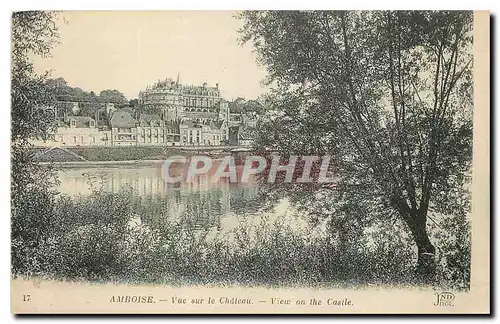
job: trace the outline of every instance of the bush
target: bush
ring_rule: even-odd
[[[170,223],[149,214],[159,213],[157,208],[148,209],[138,206],[149,201],[134,202],[130,192],[110,193],[98,191],[87,197],[51,196],[39,191],[29,192],[31,202],[18,211],[13,219],[12,262],[14,274],[31,275],[64,279],[116,282],[121,281],[137,283],[170,283],[224,284],[228,283],[278,285],[318,285],[355,286],[371,284],[405,284],[414,282],[413,276],[415,248],[408,237],[403,236],[402,224],[374,224],[364,232],[353,228],[333,229],[328,227],[313,233],[314,229],[322,224],[299,226],[295,215],[283,215],[274,220],[264,217],[258,223],[242,222],[233,231],[222,233],[214,227],[194,227],[189,223]],[[464,273],[453,268],[453,253],[444,255],[440,278],[455,286],[460,283]],[[145,224],[131,226],[130,219],[140,217]],[[134,214],[134,210],[143,211],[141,215]],[[336,235],[340,231],[342,236]]]

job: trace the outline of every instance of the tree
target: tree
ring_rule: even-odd
[[[127,99],[125,98],[124,94],[117,90],[113,90],[107,89],[101,91],[99,97],[103,100],[118,104],[123,104],[127,103]]]
[[[48,140],[53,134],[55,129],[54,106],[54,97],[50,87],[46,84],[46,75],[37,75],[29,58],[33,55],[49,56],[51,48],[57,43],[58,38],[57,29],[54,22],[57,13],[38,11],[13,12],[12,19],[12,39],[11,98],[11,200],[12,248],[13,254],[12,258],[13,268],[17,270],[28,256],[21,253],[32,246],[28,242],[36,242],[42,229],[49,224],[43,216],[50,217],[50,213],[45,213],[50,207],[52,196],[49,188],[52,183],[53,175],[50,169],[41,167],[35,162],[33,150],[29,150],[31,138]]]
[[[29,185],[37,182],[36,177],[42,172],[32,161],[32,154],[27,149],[31,138],[46,140],[52,136],[55,130],[54,113],[54,97],[50,87],[46,83],[46,75],[37,75],[33,70],[33,66],[29,59],[30,55],[37,55],[48,56],[52,47],[57,43],[58,37],[57,30],[54,22],[55,12],[30,11],[15,12],[12,17],[12,41],[11,108],[11,120],[12,196],[14,205],[19,200],[15,197],[22,194]]]
[[[52,91],[56,96],[59,95],[69,95],[71,94],[69,90],[70,88],[67,83],[67,82],[64,78],[60,77],[59,78],[46,80],[46,84]]]
[[[138,105],[138,100],[136,97],[135,99],[131,99],[129,102],[129,106],[133,108],[137,107]]]
[[[243,108],[246,102],[246,99],[241,97],[238,97],[238,98],[230,102],[229,103],[230,112],[233,113],[242,113],[244,108]]]
[[[392,215],[403,221],[418,249],[417,273],[423,280],[433,280],[435,271],[435,248],[430,240],[427,227],[431,212],[450,214],[449,202],[458,200],[471,164],[472,132],[471,114],[472,100],[471,66],[472,62],[471,43],[472,14],[468,12],[322,12],[286,12],[273,11],[269,12],[243,12],[239,17],[245,21],[241,33],[241,42],[252,42],[260,62],[268,68],[268,82],[277,84],[267,125],[260,126],[259,142],[264,146],[301,154],[329,154],[334,156],[343,183],[337,195],[350,205],[350,210],[369,211],[366,217],[375,216],[390,221]]]

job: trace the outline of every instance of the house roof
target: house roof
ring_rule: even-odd
[[[125,128],[130,128],[135,127],[137,122],[128,111],[123,110],[119,110],[115,112],[114,112],[111,118],[110,123],[112,127]]]
[[[150,122],[155,122],[157,125],[158,123],[163,120],[157,115],[155,114],[141,114],[139,119],[139,123],[142,125],[149,125],[152,123]]]
[[[105,121],[101,120],[99,120],[97,124],[99,128],[109,128],[109,126]]]
[[[85,128],[90,126],[90,122],[95,120],[93,118],[84,116],[71,116],[69,119],[71,125],[71,121],[74,120],[77,128]]]
[[[174,131],[179,131],[179,127],[178,129],[177,125],[171,124],[165,124],[165,128],[167,129],[176,130]]]
[[[121,111],[125,111],[132,115],[134,114],[134,109],[130,107],[123,107],[125,108],[120,108]]]

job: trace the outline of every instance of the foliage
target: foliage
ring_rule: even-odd
[[[57,182],[50,168],[41,168],[34,160],[33,152],[27,149],[31,146],[28,142],[29,138],[48,139],[53,135],[55,128],[53,113],[53,96],[45,83],[46,75],[38,75],[34,72],[30,57],[34,55],[48,56],[52,47],[57,41],[57,31],[54,21],[56,13],[52,12],[30,11],[12,13],[12,57],[11,80],[11,210],[13,267],[16,267],[16,261],[20,258],[14,254],[21,254],[33,248],[40,240],[40,235],[51,224],[49,207],[55,193],[49,189]],[[27,209],[34,208],[38,211],[38,215],[27,213]]]
[[[137,98],[129,100],[129,106],[133,108],[134,108],[138,107],[139,103],[138,99]]]
[[[472,12],[425,11],[399,12],[265,11],[240,13],[245,25],[241,30],[242,42],[251,42],[268,72],[267,82],[277,84],[270,102],[272,108],[263,120],[258,141],[261,147],[283,151],[289,154],[333,154],[342,179],[341,197],[355,209],[367,211],[366,216],[389,220],[396,216],[403,221],[418,247],[418,269],[424,280],[433,278],[435,249],[427,232],[428,215],[431,211],[456,213],[445,208],[448,202],[457,200],[456,190],[471,166],[472,130],[471,116],[472,100],[471,64],[472,60]]]
[[[25,226],[11,243],[16,250],[12,260],[13,273],[17,275],[42,277],[63,280],[79,280],[105,282],[188,284],[237,284],[330,286],[401,285],[416,283],[414,273],[409,270],[416,261],[409,235],[401,235],[403,223],[399,221],[392,223],[377,221],[359,234],[360,227],[337,223],[335,229],[306,221],[293,211],[276,217],[263,210],[254,216],[261,221],[249,218],[241,219],[234,229],[225,231],[209,220],[205,221],[200,206],[186,210],[187,219],[178,213],[174,219],[168,218],[169,200],[152,201],[148,199],[139,199],[129,190],[112,193],[104,192],[97,180],[89,175],[88,180],[92,193],[88,196],[69,197],[62,195],[55,197],[44,192],[30,192],[30,203],[24,204]],[[466,273],[456,263],[464,254],[456,249],[446,247],[446,263],[438,269],[439,287],[467,288]],[[318,205],[309,207],[320,209]]]
[[[101,91],[99,96],[103,99],[110,102],[118,104],[124,104],[128,102],[124,95],[124,94],[117,90],[106,89]]]
[[[217,232],[210,228],[194,228],[182,223],[171,223],[151,222],[131,226],[131,219],[135,218],[130,192],[107,193],[97,189],[89,196],[71,197],[61,196],[44,201],[37,196],[38,205],[26,204],[24,211],[40,230],[37,234],[36,244],[27,245],[22,237],[12,241],[18,250],[13,259],[13,270],[15,274],[70,280],[88,280],[92,281],[184,284],[188,283],[217,284],[231,283],[277,285],[329,285],[333,282],[340,286],[374,283],[405,284],[412,280],[411,273],[407,271],[406,265],[412,262],[409,252],[398,250],[397,242],[387,241],[384,229],[371,234],[373,242],[354,241],[345,246],[339,246],[336,240],[322,234],[311,235],[311,227],[296,228],[286,215],[273,220],[263,217],[259,223],[241,222],[235,229],[228,233]]]
[[[260,115],[264,113],[264,106],[257,100],[247,100],[244,98],[238,97],[238,98],[234,100],[229,103],[230,112],[232,113],[236,113],[254,115]]]

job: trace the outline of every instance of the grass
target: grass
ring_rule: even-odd
[[[318,286],[357,287],[376,284],[393,285],[415,284],[413,268],[415,262],[411,244],[406,243],[397,232],[355,237],[349,240],[349,244],[341,244],[328,231],[323,235],[311,235],[310,228],[296,228],[291,220],[283,216],[273,220],[263,216],[259,222],[241,223],[228,233],[223,233],[214,227],[194,228],[182,223],[154,222],[131,227],[130,219],[137,216],[135,211],[143,211],[142,219],[152,218],[156,210],[138,206],[128,191],[117,193],[95,192],[90,196],[68,197],[35,190],[29,194],[31,203],[13,212],[12,263],[12,273],[17,276],[39,277],[63,280],[144,284],[162,284],[179,285],[194,284],[213,285]]]

